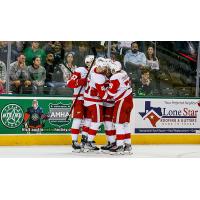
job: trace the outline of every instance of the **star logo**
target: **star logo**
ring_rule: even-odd
[[[155,126],[156,128],[156,123],[162,118],[162,114],[161,109],[160,107],[153,107],[151,106],[151,102],[149,101],[145,101],[145,112],[139,112],[139,113],[144,120],[148,119],[154,128]]]
[[[156,116],[156,112],[155,114],[154,111],[149,112],[146,116],[147,117],[144,117],[144,119],[148,119],[154,128],[155,126],[156,128],[156,124],[160,119],[160,118],[157,114]]]
[[[10,104],[6,105],[3,109],[1,113],[1,120],[4,126],[8,127],[9,128],[15,128],[19,126],[23,121],[23,118],[24,116],[22,108],[19,105],[15,104]]]

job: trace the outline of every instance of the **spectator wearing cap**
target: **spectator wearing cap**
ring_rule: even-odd
[[[45,62],[46,54],[44,50],[40,48],[39,49],[40,43],[38,41],[34,41],[31,43],[31,47],[29,47],[24,50],[24,54],[26,57],[26,64],[27,66],[32,65],[32,62],[33,58],[38,57],[40,57],[42,66]]]
[[[6,81],[6,66],[4,62],[0,61],[0,94],[4,93],[5,92],[4,87],[4,85]]]
[[[46,75],[46,71],[44,67],[42,66],[41,65],[41,61],[40,57],[34,57],[32,60],[32,65],[28,66],[28,71],[29,77],[32,83],[32,93],[35,94],[43,94],[43,88],[45,83]]]
[[[27,68],[25,61],[26,58],[25,57],[23,53],[20,53],[17,58],[17,61],[14,62],[10,64],[10,76],[11,90],[16,93],[22,93],[23,91],[23,86],[25,87],[29,87],[31,85],[31,81],[30,83],[29,78]]]

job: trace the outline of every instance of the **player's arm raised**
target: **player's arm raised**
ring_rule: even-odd
[[[70,88],[76,88],[80,86],[85,86],[87,83],[87,79],[85,78],[81,78],[81,74],[78,72],[74,72],[70,78],[67,82],[67,86]]]

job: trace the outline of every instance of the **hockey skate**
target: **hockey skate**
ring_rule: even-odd
[[[125,144],[124,149],[124,153],[127,154],[133,154],[132,149],[132,148],[131,144]]]
[[[87,142],[85,145],[84,149],[87,150],[89,151],[87,152],[98,152],[99,150],[99,148],[92,142]]]
[[[115,142],[113,143],[108,142],[108,144],[104,146],[101,147],[101,151],[104,153],[109,153],[109,150],[115,146],[117,144]]]
[[[110,154],[113,155],[124,155],[124,148],[121,144],[121,146],[114,146],[114,147],[110,149]]]
[[[86,152],[89,151],[85,149],[85,145],[87,142],[88,137],[84,135],[82,135],[81,142],[81,150],[82,152]]]
[[[73,151],[72,152],[80,153],[81,151],[81,147],[77,141],[72,141],[72,145]]]

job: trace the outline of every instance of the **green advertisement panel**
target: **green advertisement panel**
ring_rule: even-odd
[[[32,97],[0,97],[0,134],[65,134],[70,133],[70,129],[72,122],[71,117],[67,122],[66,120],[68,115],[73,101],[69,98],[47,97],[40,97],[36,98]]]

